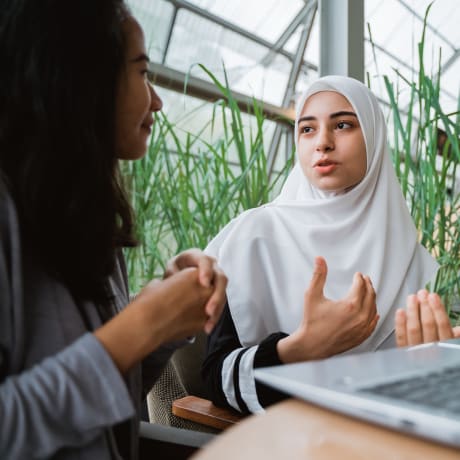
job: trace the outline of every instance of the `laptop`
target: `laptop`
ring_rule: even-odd
[[[420,345],[408,348],[392,349],[362,354],[339,356],[324,360],[298,363],[255,369],[255,376],[257,380],[285,393],[305,400],[320,406],[395,429],[460,448],[460,339]]]

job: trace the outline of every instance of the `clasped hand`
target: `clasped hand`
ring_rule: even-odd
[[[327,276],[327,263],[322,257],[317,257],[311,282],[304,296],[304,314],[302,322],[298,329],[288,337],[279,341],[277,348],[281,361],[286,363],[325,358],[347,350],[358,345],[371,335],[375,328],[379,318],[376,305],[376,294],[369,277],[355,272],[352,284],[348,293],[344,298],[336,301],[326,298],[323,292]]]
[[[147,284],[130,304],[117,315],[95,331],[95,335],[111,356],[119,370],[124,373],[163,343],[178,340],[197,333],[203,329],[209,333],[217,321],[222,311],[225,301],[226,278],[214,259],[197,250],[189,250],[180,254],[170,261],[163,280],[154,280]]]
[[[198,271],[198,277],[200,285],[206,288],[212,287],[212,292],[205,306],[204,311],[207,317],[204,327],[205,332],[209,334],[217,322],[222,312],[226,299],[227,278],[221,269],[218,267],[216,259],[206,255],[198,249],[189,249],[176,256],[168,262],[165,273],[164,278],[170,277],[185,268],[192,267],[197,267]]]
[[[217,322],[222,312],[226,297],[227,278],[217,264],[215,259],[205,254],[200,249],[189,249],[172,258],[167,264],[163,281],[153,280],[140,292],[141,296],[155,289],[162,292],[163,303],[176,310],[177,320],[183,323],[187,323],[187,319],[193,312],[195,305],[196,314],[195,321],[202,325],[189,333],[197,333],[201,327],[209,334]]]

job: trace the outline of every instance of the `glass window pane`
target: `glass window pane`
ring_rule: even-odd
[[[152,61],[161,63],[167,39],[174,9],[170,2],[163,0],[129,0],[128,3],[133,13],[143,28],[147,50]]]
[[[226,0],[188,0],[207,11],[232,23],[272,43],[276,41],[296,15],[305,4],[303,0],[266,0],[262,1],[234,0],[230,1]]]
[[[166,64],[171,67],[187,73],[191,69],[191,73],[203,77],[203,73],[196,66],[190,68],[195,64],[199,63],[203,64],[220,79],[223,79],[223,65],[225,65],[230,85],[233,90],[247,94],[274,104],[280,105],[282,102],[291,66],[289,59],[277,53],[268,65],[264,63],[264,59],[270,54],[269,49],[254,42],[236,33],[187,11],[180,10],[177,17],[166,60]]]

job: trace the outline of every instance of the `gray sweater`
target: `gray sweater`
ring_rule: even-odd
[[[26,261],[21,270],[16,218],[10,198],[0,191],[0,323],[0,345],[8,358],[9,370],[0,385],[0,459],[113,459],[126,458],[135,459],[137,455],[138,418],[141,396],[150,388],[174,350],[174,345],[163,347],[154,353],[125,377],[121,375],[108,354],[93,334],[87,330],[83,315],[92,330],[101,325],[94,303],[87,302],[77,305],[66,287],[47,275],[40,267]],[[128,303],[128,292],[123,262],[119,257],[116,270],[110,281],[115,300],[113,304],[114,314]]]

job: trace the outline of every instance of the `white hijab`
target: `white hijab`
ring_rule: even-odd
[[[367,155],[367,172],[362,181],[350,191],[339,195],[325,194],[310,184],[297,163],[290,174],[279,196],[269,204],[245,212],[230,222],[211,242],[205,252],[216,257],[229,280],[227,296],[232,317],[242,345],[249,346],[257,344],[271,333],[279,331],[293,333],[300,324],[303,316],[303,297],[311,277],[315,256],[324,256],[328,265],[328,275],[324,292],[326,297],[336,300],[343,298],[349,291],[355,271],[370,276],[377,293],[377,304],[380,320],[373,334],[355,350],[368,351],[376,349],[394,329],[394,309],[404,306],[408,294],[415,292],[432,279],[439,265],[417,241],[417,234],[392,165],[387,144],[385,119],[376,99],[364,84],[351,78],[339,76],[328,76],[315,81],[301,99],[296,115],[295,136],[297,145],[298,119],[308,97],[320,91],[335,91],[345,96],[356,112],[364,136]]]

